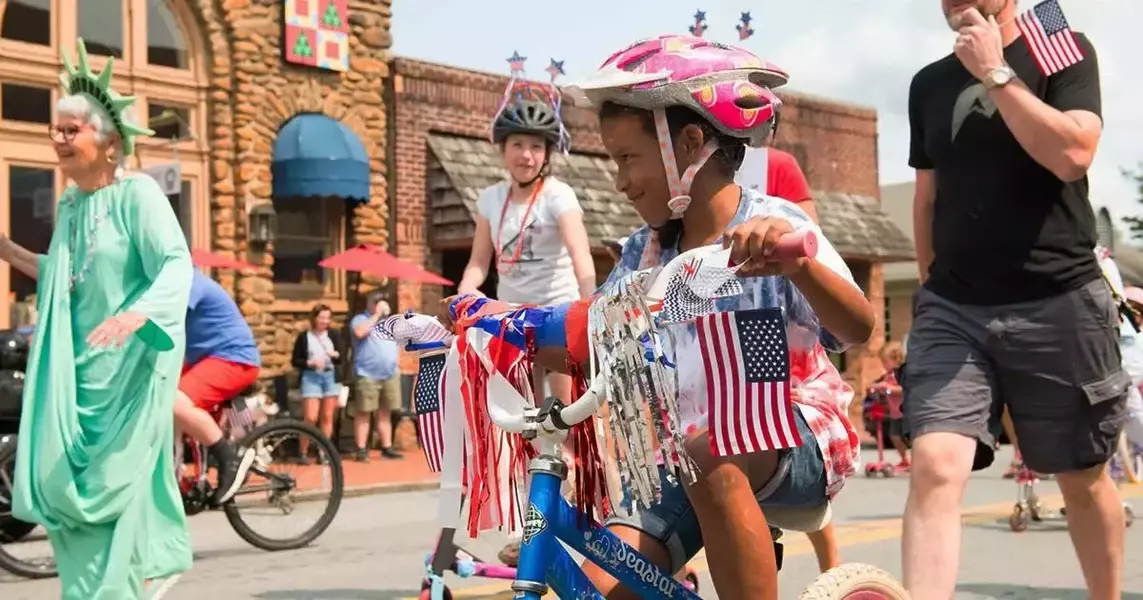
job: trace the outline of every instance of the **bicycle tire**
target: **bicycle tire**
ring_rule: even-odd
[[[17,576],[29,579],[44,579],[57,577],[58,572],[53,561],[50,566],[44,565],[37,566],[23,561],[8,553],[4,548],[4,544],[0,542],[0,569]],[[0,449],[0,467],[10,461],[14,461],[16,448],[15,443]],[[33,524],[21,522],[15,522],[24,526],[28,530],[18,537],[22,537],[37,527]],[[5,523],[6,528],[15,524],[13,523]]]
[[[1138,484],[1143,482],[1143,473],[1139,473],[1135,454],[1133,450],[1133,445],[1128,441],[1125,433],[1122,433],[1119,439],[1117,452],[1126,480],[1132,484]]]
[[[811,583],[799,597],[799,600],[844,600],[851,597],[860,597],[865,599],[880,598],[887,600],[908,600],[908,595],[901,584],[887,572],[871,565],[859,563],[849,563],[837,567],[821,575]]]
[[[239,508],[234,502],[227,503],[223,508],[227,519],[237,535],[251,545],[262,550],[273,552],[296,549],[309,545],[327,529],[338,513],[344,492],[344,473],[340,457],[333,443],[315,426],[304,422],[291,420],[281,420],[267,423],[255,429],[246,436],[241,443],[242,447],[248,448],[261,437],[285,431],[303,432],[311,438],[311,443],[320,446],[329,458],[329,465],[332,476],[332,487],[325,511],[315,524],[302,534],[288,540],[273,540],[260,535],[247,525],[242,518]]]

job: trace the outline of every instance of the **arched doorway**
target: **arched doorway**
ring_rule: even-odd
[[[17,242],[35,251],[46,251],[53,230],[55,203],[66,185],[55,166],[56,160],[46,135],[59,95],[60,49],[73,56],[75,37],[83,37],[96,69],[103,69],[107,56],[116,57],[115,81],[118,92],[137,96],[136,120],[148,122],[158,135],[138,141],[134,168],[149,169],[178,164],[168,195],[192,246],[210,247],[209,176],[207,157],[207,72],[209,65],[202,36],[186,2],[175,0],[8,0],[0,3],[0,199],[0,228]],[[0,328],[33,318],[27,308],[35,289],[34,282],[2,265],[0,269]]]

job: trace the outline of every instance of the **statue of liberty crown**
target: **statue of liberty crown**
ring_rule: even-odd
[[[60,82],[64,90],[70,95],[84,94],[108,112],[121,139],[124,155],[131,155],[134,150],[134,138],[139,135],[154,135],[154,130],[124,120],[124,111],[135,102],[136,96],[121,96],[110,87],[113,73],[114,58],[110,56],[104,70],[97,74],[92,71],[83,38],[76,40],[78,68],[74,68],[65,51],[60,51],[65,70],[60,74]]]

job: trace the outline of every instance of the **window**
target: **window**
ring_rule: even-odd
[[[77,13],[76,22],[79,37],[83,38],[87,49],[90,54],[123,58],[124,34],[123,0],[77,0]]]
[[[180,191],[178,194],[168,195],[167,198],[181,226],[188,243],[191,243],[192,235],[192,224],[193,184],[189,181],[183,179],[180,183]]]
[[[0,37],[10,40],[45,46],[51,46],[51,0],[7,0],[7,6],[3,9],[3,2],[0,2],[0,10],[3,10],[3,21],[0,25]]]
[[[182,69],[189,69],[189,54],[185,38],[176,18],[168,5],[168,0],[148,0],[147,7],[147,64]]]
[[[187,108],[161,104],[153,102],[148,102],[148,119],[149,127],[155,131],[155,137],[159,139],[183,139],[190,138],[190,112]]]
[[[17,166],[9,166],[9,230],[12,241],[35,253],[44,253],[48,250],[53,230],[55,206],[55,169]],[[36,281],[11,268],[10,289],[17,302],[27,302],[36,292]]]
[[[12,83],[0,83],[0,118],[11,121],[46,124],[51,123],[52,112],[51,89],[29,86]]]
[[[306,298],[340,295],[342,288],[332,272],[317,266],[323,258],[342,250],[345,237],[345,202],[339,199],[307,198],[290,198],[274,201],[274,208],[277,215],[277,232],[274,244],[273,280],[278,290],[286,292],[285,296]]]

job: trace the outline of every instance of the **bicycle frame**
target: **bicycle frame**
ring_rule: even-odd
[[[645,599],[658,600],[702,600],[670,573],[666,573],[637,551],[600,525],[592,523],[586,530],[580,525],[584,517],[561,496],[560,488],[567,475],[567,466],[554,452],[547,452],[532,460],[529,465],[530,478],[528,504],[524,519],[524,530],[516,576],[512,586],[517,600],[540,600],[548,591],[548,582],[559,598],[566,600],[603,600],[603,596],[587,578],[583,571],[559,542],[563,542],[612,575],[626,587]]]

